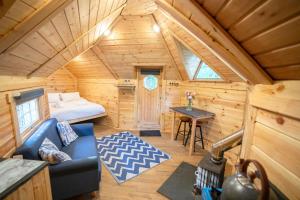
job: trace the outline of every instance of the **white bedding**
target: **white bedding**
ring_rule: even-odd
[[[65,121],[74,120],[76,119],[88,117],[105,113],[105,109],[102,105],[90,102],[82,98],[80,100],[64,102],[60,102],[59,105],[53,106],[50,103],[50,117],[55,118],[59,121]]]

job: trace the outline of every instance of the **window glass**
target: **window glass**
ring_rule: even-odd
[[[179,41],[177,40],[175,40],[178,45],[179,49],[181,52],[183,59],[183,63],[190,80],[195,80],[193,79],[199,80],[208,79],[221,79],[221,77],[205,63],[202,60]],[[201,61],[201,66],[200,64]],[[195,75],[196,73],[196,77]]]
[[[200,68],[196,77],[196,79],[221,79],[221,77],[213,70],[206,64],[203,62],[200,67]]]
[[[18,118],[19,130],[21,134],[25,132],[24,131],[30,127],[40,119],[39,112],[38,101],[37,97],[36,99],[31,100],[23,103],[16,106],[17,116]]]
[[[153,75],[149,75],[145,77],[144,80],[144,87],[149,90],[151,91],[152,90],[156,89],[158,85],[158,81],[156,77]]]

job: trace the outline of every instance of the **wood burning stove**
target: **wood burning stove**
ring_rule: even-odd
[[[199,163],[197,169],[195,173],[196,177],[196,182],[194,185],[194,194],[201,194],[201,190],[205,187],[217,188],[221,188],[224,180],[224,176],[226,161],[227,161],[224,157],[224,152],[229,150],[241,144],[242,140],[243,133],[243,129],[232,134],[213,144],[212,147],[211,152],[205,155],[203,159]]]

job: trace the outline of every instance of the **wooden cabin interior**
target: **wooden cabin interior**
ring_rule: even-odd
[[[0,0],[0,159],[0,199],[98,199],[102,200],[196,199],[202,194],[202,199],[212,199],[212,193],[205,197],[204,190],[213,187],[223,188],[223,199],[242,199],[246,196],[256,199],[267,199],[262,193],[275,194],[280,199],[300,199],[300,0],[49,0]],[[206,155],[212,156],[215,147],[235,133],[242,133],[235,142],[219,150],[218,155],[225,166],[220,175],[216,186],[194,174],[207,168],[201,168],[201,162]],[[266,193],[263,189],[263,177],[255,164],[250,164],[246,180],[255,173],[258,177],[253,190],[258,196],[248,194],[246,189],[235,196],[237,182],[230,186],[226,181],[237,173],[236,164],[244,165],[240,159],[258,162],[268,176]],[[43,149],[47,138],[64,157],[53,157],[49,149]],[[58,146],[52,139],[54,134],[61,139]],[[199,187],[200,181],[206,181],[206,185]],[[75,130],[75,141],[70,139]],[[125,178],[117,176],[125,172]],[[179,175],[185,173],[185,178]]]

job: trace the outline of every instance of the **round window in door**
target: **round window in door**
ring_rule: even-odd
[[[150,91],[156,89],[158,85],[158,80],[155,76],[151,75],[149,75],[145,77],[144,80],[144,87],[148,90]]]

